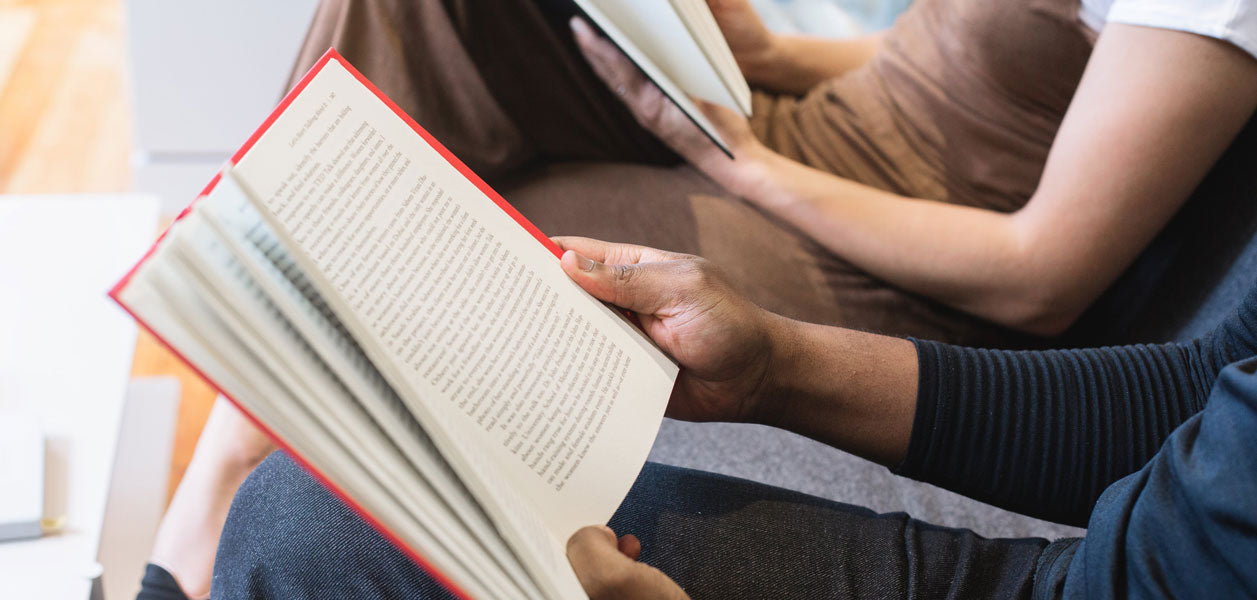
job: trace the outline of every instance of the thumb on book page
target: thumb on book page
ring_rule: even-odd
[[[590,526],[577,531],[569,540],[567,546],[567,556],[582,586],[592,600],[616,599],[623,600],[651,599],[679,600],[688,598],[680,587],[657,569],[638,562],[634,556],[624,553],[624,544],[637,545],[637,539],[617,538],[614,532],[606,526]]]
[[[682,271],[688,261],[671,261],[608,265],[589,258],[573,250],[569,250],[562,256],[562,267],[567,274],[586,291],[598,299],[637,313],[647,315],[657,315],[676,302],[679,291],[684,289],[686,278]]]

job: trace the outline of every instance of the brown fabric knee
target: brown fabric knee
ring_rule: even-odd
[[[661,164],[677,163],[678,158],[633,119],[632,115],[592,72],[569,34],[564,12],[530,0],[371,0],[322,0],[293,72],[293,82],[332,46],[482,177],[492,181],[534,161],[569,160],[609,160]]]

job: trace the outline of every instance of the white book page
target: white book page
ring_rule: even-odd
[[[229,209],[234,202],[230,182],[221,182],[212,195],[197,204],[191,217],[183,221],[173,244],[173,256],[183,262],[193,286],[219,315],[231,315],[227,325],[261,357],[261,362],[320,419],[352,455],[364,463],[367,470],[409,510],[416,522],[431,532],[468,570],[501,594],[539,596],[532,588],[515,559],[503,546],[469,497],[447,469],[420,428],[396,430],[410,415],[388,409],[387,386],[372,386],[373,374],[351,368],[359,360],[346,340],[335,340],[335,326],[317,323],[321,314],[294,289],[283,290],[288,280],[272,267],[270,273],[235,251],[232,238],[220,236],[213,226],[215,209]],[[327,347],[330,343],[341,347],[340,351]]]
[[[670,0],[578,0],[579,5],[592,4],[613,23],[634,45],[687,94],[712,102],[749,115],[750,106],[732,92],[709,57],[709,51],[702,47],[680,13]]]
[[[549,539],[544,552],[518,528],[511,540],[526,560],[540,554],[532,566],[557,576],[566,596],[575,580],[562,553],[567,537],[581,526],[607,522],[637,476],[657,432],[678,369],[628,324],[569,280],[554,255],[433,149],[388,107],[333,58],[235,167],[235,175],[349,330],[396,389],[491,515],[511,520],[535,514]],[[503,501],[516,495],[525,505]]]
[[[352,492],[352,498],[381,521],[394,524],[393,533],[408,544],[425,548],[425,558],[472,595],[488,597],[491,589],[482,584],[479,577],[445,549],[444,543],[414,521],[410,508],[398,502],[338,440],[326,426],[306,410],[304,402],[293,396],[263,364],[263,358],[252,348],[231,333],[232,329],[196,290],[196,284],[187,277],[186,271],[171,264],[168,243],[142,265],[120,295],[120,299],[152,328],[157,335],[170,344],[229,395],[262,421],[306,459],[320,466],[321,473],[340,489]]]
[[[222,179],[209,196],[200,200],[194,208],[193,217],[201,219],[219,234],[219,239],[279,310],[354,397],[379,428],[432,488],[432,492],[456,518],[448,521],[459,522],[468,529],[465,537],[480,543],[531,597],[538,594],[479,506],[434,447],[429,437],[330,310],[254,207],[237,187],[233,178],[229,176]]]
[[[714,125],[698,107],[694,102],[690,93],[660,67],[594,3],[594,0],[573,0],[576,4],[642,71],[645,75],[655,83],[668,98],[672,101],[708,136],[725,152],[732,157],[732,152],[728,145]],[[654,3],[660,0],[649,0]]]
[[[726,88],[738,104],[738,108],[748,117],[752,115],[752,96],[750,88],[715,18],[705,0],[670,0],[695,40],[702,49]]]

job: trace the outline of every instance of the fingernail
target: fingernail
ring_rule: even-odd
[[[579,268],[585,272],[591,272],[597,264],[592,260],[579,253],[576,253]]]
[[[583,19],[575,15],[570,21],[570,26],[574,33],[581,35],[586,35],[590,33],[590,29]]]

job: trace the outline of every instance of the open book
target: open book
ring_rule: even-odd
[[[318,62],[208,187],[110,294],[141,323],[242,409],[295,458],[443,584],[462,596],[481,598],[573,598],[585,596],[565,557],[565,542],[579,527],[606,522],[626,495],[653,444],[678,368],[622,316],[578,288],[560,268],[556,247],[332,49]]]
[[[749,117],[752,111],[751,91],[705,0],[571,0],[579,11],[632,61],[714,142],[732,158],[731,151],[714,126],[692,100],[691,96],[726,106]]]

